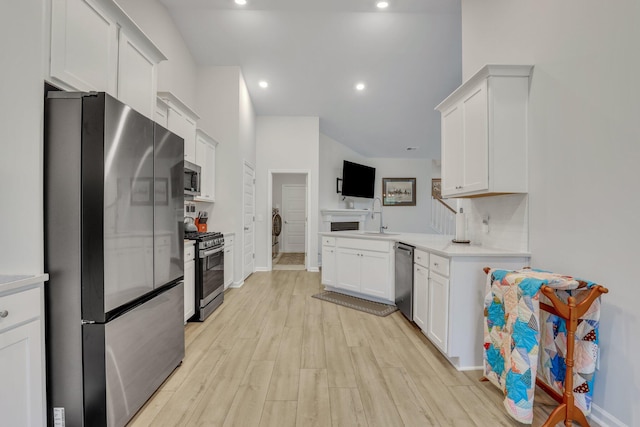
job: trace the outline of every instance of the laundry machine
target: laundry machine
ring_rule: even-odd
[[[282,231],[282,219],[279,213],[279,209],[275,207],[272,211],[272,258],[275,258],[279,253],[279,237]]]

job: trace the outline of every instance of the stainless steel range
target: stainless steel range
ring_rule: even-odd
[[[196,290],[195,295],[195,314],[192,320],[197,321],[203,321],[224,302],[224,238],[221,232],[185,232],[185,238],[196,241],[196,255],[195,265],[196,269],[195,280],[195,286]]]

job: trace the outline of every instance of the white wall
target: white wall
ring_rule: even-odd
[[[242,207],[243,163],[245,159],[255,165],[255,112],[239,67],[203,67],[198,69],[197,78],[198,91],[196,101],[196,107],[201,118],[197,125],[220,143],[216,148],[216,200],[215,204],[197,203],[197,210],[207,210],[210,217],[208,229],[212,231],[232,232],[236,233],[234,280],[238,285],[243,279],[243,226]]]
[[[528,251],[529,214],[528,207],[528,194],[514,194],[495,197],[464,199],[459,199],[457,207],[463,207],[467,221],[467,237],[474,245],[518,251]],[[455,208],[455,199],[448,199],[448,203]],[[483,219],[488,219],[488,227],[483,228]]]
[[[196,94],[196,78],[197,66],[182,36],[165,7],[157,0],[117,0],[117,2],[166,56],[167,60],[160,63],[158,69],[158,91],[169,91],[179,98],[190,107],[194,109]]]
[[[309,170],[308,185],[308,194],[309,202],[308,223],[310,238],[308,248],[316,248],[318,244],[318,223],[319,209],[318,205],[319,167],[319,117],[296,117],[258,116],[256,130],[256,155],[257,159],[256,170],[256,212],[258,220],[256,224],[256,267],[262,269],[266,269],[271,256],[271,230],[268,191],[269,170],[278,171],[288,170],[298,172]],[[309,256],[309,269],[313,271],[318,269],[318,260],[311,249]]]
[[[44,272],[43,203],[43,66],[43,0],[24,0],[17,2],[3,2],[0,8],[0,68],[2,72],[0,83],[0,174],[0,273],[5,274],[38,274]]]
[[[530,63],[535,65],[530,90],[529,146],[530,192],[529,196],[530,240],[533,266],[583,277],[606,285],[611,292],[603,297],[601,325],[601,363],[595,382],[595,416],[606,417],[601,408],[629,426],[640,426],[640,366],[637,362],[640,353],[638,304],[640,293],[636,268],[640,230],[637,224],[640,201],[638,195],[640,147],[640,109],[638,76],[640,72],[640,3],[636,1],[601,2],[594,0],[541,1],[515,2],[508,0],[462,0],[463,74],[466,79],[485,63]],[[615,420],[607,419],[606,423],[614,425]]]
[[[320,134],[320,194],[319,199],[320,209],[346,208],[346,202],[340,194],[336,193],[336,177],[342,177],[343,160],[347,160],[376,168],[376,177],[374,194],[382,199],[382,178],[416,178],[416,206],[383,206],[384,221],[391,231],[430,233],[434,232],[430,226],[431,204],[431,179],[432,159],[368,158],[363,156],[324,134]],[[352,198],[357,209],[372,209],[373,200],[361,198]],[[369,215],[365,224],[366,229],[377,230],[379,226],[379,215],[372,219]],[[376,202],[376,212],[379,208],[380,203]]]

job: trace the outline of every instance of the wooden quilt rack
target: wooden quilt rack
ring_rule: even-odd
[[[573,378],[575,335],[578,324],[578,319],[583,316],[598,297],[609,292],[607,288],[600,285],[596,285],[590,288],[588,296],[580,303],[576,305],[576,300],[572,295],[566,304],[557,297],[553,288],[543,284],[540,290],[553,304],[539,303],[541,309],[564,319],[567,325],[567,338],[566,367],[564,393],[561,395],[541,380],[536,377],[536,384],[560,404],[552,412],[542,427],[552,427],[563,421],[566,427],[571,427],[574,420],[578,422],[582,427],[590,427],[585,415],[575,404],[573,392]],[[485,266],[484,271],[488,275],[491,269]],[[480,381],[489,381],[483,377]]]

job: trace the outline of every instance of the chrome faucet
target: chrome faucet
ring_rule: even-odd
[[[372,212],[371,216],[373,220],[375,214],[378,213],[380,216],[380,227],[379,231],[382,235],[384,232],[388,227],[384,225],[383,220],[383,216],[382,201],[379,197],[375,197],[375,198],[372,205]],[[375,202],[377,199],[380,203],[380,209],[377,213],[375,210]]]

